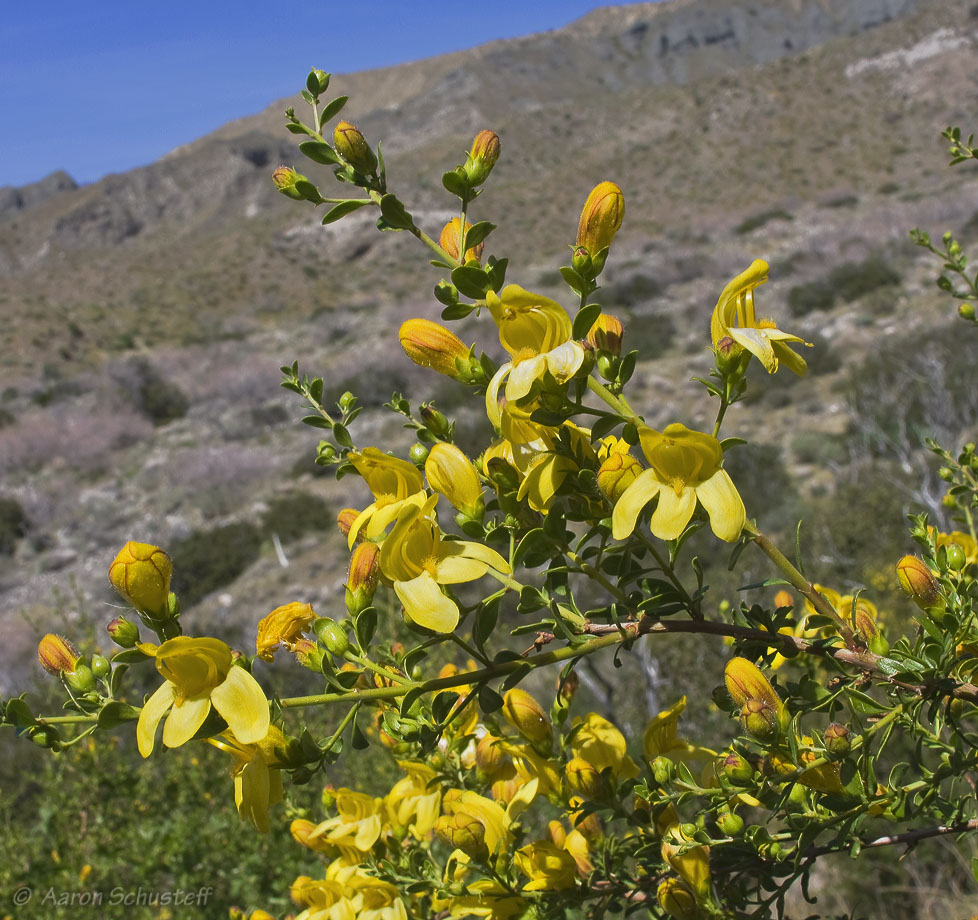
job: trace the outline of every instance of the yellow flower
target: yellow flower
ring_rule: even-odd
[[[642,471],[641,463],[629,453],[629,444],[623,440],[612,435],[602,440],[598,453],[598,458],[601,462],[597,474],[597,483],[600,490],[610,501],[615,502],[623,495],[625,491],[638,477]]]
[[[460,363],[464,365],[469,363],[471,351],[454,333],[437,323],[424,319],[415,318],[405,321],[401,326],[399,332],[400,343],[407,356],[416,364],[422,367],[430,368],[444,375],[458,379]]]
[[[433,769],[424,764],[411,762],[399,762],[399,766],[406,771],[407,775],[397,782],[385,798],[385,804],[390,824],[395,828],[406,828],[416,839],[421,840],[430,833],[439,815],[441,806],[441,788],[433,782],[436,775]]]
[[[38,646],[38,659],[43,668],[50,673],[54,674],[69,673],[73,672],[81,657],[71,642],[65,638],[49,633],[42,638]]]
[[[507,575],[511,570],[507,562],[495,551],[479,543],[443,539],[434,511],[438,496],[433,495],[421,504],[410,502],[401,503],[394,527],[381,546],[381,571],[392,583],[396,594],[404,607],[407,618],[418,625],[436,632],[447,633],[453,631],[458,622],[459,612],[456,603],[442,592],[441,586],[471,581],[482,577],[490,568]]]
[[[552,728],[549,720],[537,700],[527,692],[518,687],[509,689],[505,694],[502,712],[507,721],[532,743],[549,745],[552,741]]]
[[[342,849],[364,852],[369,851],[380,837],[383,827],[382,814],[383,804],[382,800],[347,788],[336,789],[336,815],[320,823],[307,837],[307,846],[315,848],[319,845],[319,841],[325,841]]]
[[[583,758],[592,764],[599,772],[610,767],[614,775],[620,779],[628,779],[636,777],[639,772],[637,765],[627,754],[625,738],[615,726],[597,713],[589,713],[584,720],[575,719],[574,724],[576,730],[571,740],[571,749],[574,756]]]
[[[129,541],[122,548],[109,568],[109,580],[121,596],[135,608],[157,618],[167,616],[170,579],[172,574],[172,561],[164,551],[153,545]]]
[[[728,337],[756,357],[770,374],[776,372],[781,361],[798,376],[804,374],[807,367],[805,360],[788,346],[787,342],[804,342],[800,337],[780,331],[771,320],[756,320],[753,293],[755,288],[766,281],[768,276],[768,263],[758,259],[726,285],[721,294],[711,319],[711,330],[714,347],[724,338]]]
[[[647,726],[643,740],[643,751],[646,761],[650,762],[659,756],[668,756],[671,760],[686,761],[697,759],[716,758],[716,752],[704,747],[692,744],[685,739],[677,737],[678,718],[686,708],[686,697],[682,696],[678,702],[668,709],[656,715]]]
[[[549,373],[559,385],[574,376],[584,361],[584,348],[572,338],[572,321],[564,308],[554,300],[526,291],[514,283],[503,288],[499,295],[492,291],[487,292],[486,303],[499,329],[500,342],[512,358],[499,369],[490,382],[486,397],[490,418],[498,412],[499,390],[506,379],[505,396],[508,402],[516,402],[529,395],[535,381]]]
[[[706,845],[698,845],[690,846],[691,841],[683,836],[678,825],[674,825],[666,832],[661,847],[662,857],[670,866],[689,886],[698,895],[704,895],[709,891],[710,883],[709,861],[710,847]]]
[[[282,749],[286,743],[285,737],[276,726],[271,725],[265,737],[257,743],[243,744],[230,732],[223,733],[216,738],[207,739],[211,744],[231,755],[234,761],[232,769],[236,807],[242,820],[250,821],[262,834],[269,831],[268,808],[282,800],[283,793],[277,749]]]
[[[317,616],[310,604],[298,602],[292,602],[275,609],[260,621],[257,628],[256,654],[265,661],[272,661],[277,648],[281,645],[292,651],[295,642]]]
[[[166,716],[162,742],[168,747],[177,747],[189,740],[203,724],[213,707],[224,719],[238,741],[243,744],[255,744],[267,736],[270,724],[268,702],[258,682],[244,668],[233,665],[231,649],[218,639],[180,636],[166,641],[155,650],[156,667],[166,680],[144,704],[139,717],[136,730],[139,752],[147,758],[155,746],[155,733],[160,721]]]
[[[577,864],[573,856],[565,850],[548,841],[538,841],[521,848],[514,855],[514,862],[519,871],[531,880],[523,886],[523,891],[545,891],[560,890],[574,887],[577,879]]]
[[[586,337],[587,342],[593,349],[606,351],[616,356],[621,354],[623,331],[623,325],[619,319],[613,315],[601,313],[595,321]]]
[[[677,878],[668,878],[661,883],[657,890],[657,899],[660,906],[672,920],[698,920],[702,916],[694,895],[690,888],[681,880]]]
[[[631,534],[642,509],[657,496],[658,502],[649,524],[652,534],[667,541],[679,537],[691,518],[698,502],[707,512],[713,532],[719,538],[729,542],[737,540],[747,519],[742,499],[728,474],[721,467],[722,449],[718,440],[710,435],[691,430],[679,423],[673,423],[660,432],[643,427],[638,430],[642,449],[650,465],[624,492],[615,505],[612,517],[614,538],[620,540]]]
[[[459,259],[459,241],[461,221],[459,217],[453,217],[445,226],[440,233],[439,246],[455,259]],[[472,260],[479,261],[485,244],[481,242],[475,247],[467,248],[465,256],[461,261],[467,263]],[[470,229],[472,225],[466,220],[466,235]]]
[[[730,696],[741,709],[741,720],[746,731],[759,738],[765,739],[786,729],[791,721],[784,705],[771,684],[757,666],[744,657],[734,657],[728,661],[725,667],[725,683]]]
[[[425,474],[432,490],[444,496],[457,510],[470,517],[481,519],[484,509],[482,485],[475,467],[465,454],[455,445],[439,442],[432,447],[425,462]]]
[[[368,539],[373,539],[381,534],[396,516],[402,502],[423,490],[424,484],[422,474],[412,463],[386,454],[374,447],[368,447],[360,452],[350,452],[349,459],[365,481],[375,497],[375,501],[360,513],[349,528],[348,545],[351,550],[362,530]]]

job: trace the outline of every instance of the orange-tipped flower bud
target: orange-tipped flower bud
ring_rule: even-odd
[[[615,183],[604,181],[594,188],[588,197],[580,217],[576,246],[585,248],[592,257],[610,245],[623,220],[625,206],[622,191]]]
[[[323,650],[319,645],[311,640],[303,637],[295,641],[292,646],[291,650],[295,656],[297,661],[301,666],[318,673],[322,672]]]
[[[595,321],[585,339],[593,348],[609,352],[616,356],[621,354],[623,333],[623,326],[620,320],[612,315],[601,313]]]
[[[376,157],[359,129],[349,121],[339,121],[334,130],[333,139],[336,150],[356,171],[364,175],[370,175],[375,172],[378,162]]]
[[[748,783],[754,775],[754,769],[748,760],[738,753],[732,752],[724,757],[720,764],[720,768],[727,779],[736,785],[742,785]]]
[[[38,659],[43,668],[50,673],[57,674],[73,672],[81,657],[73,645],[66,638],[49,633],[42,638],[38,646]]]
[[[352,528],[353,524],[359,516],[360,512],[351,508],[341,509],[337,516],[337,525],[341,533],[344,537],[348,536]]]
[[[107,624],[106,630],[114,642],[122,648],[133,648],[140,641],[140,637],[138,627],[130,621],[123,617],[116,617]]]
[[[290,832],[294,840],[301,845],[314,851],[321,852],[329,849],[332,845],[325,835],[317,838],[312,836],[317,826],[314,822],[304,819],[294,819],[290,826]]]
[[[136,609],[156,618],[163,618],[169,615],[169,588],[172,571],[172,561],[164,551],[153,545],[128,541],[109,567],[109,579],[119,594]]]
[[[532,743],[547,743],[552,741],[552,727],[540,704],[527,692],[519,688],[513,688],[506,692],[502,711],[507,721]]]
[[[425,474],[431,488],[444,497],[459,511],[473,520],[481,520],[484,513],[484,504],[482,494],[482,486],[478,473],[470,460],[457,446],[440,441],[432,447],[425,463]]]
[[[439,244],[452,258],[459,260],[460,218],[454,217],[446,224],[440,235]],[[471,260],[480,261],[485,243],[481,242],[477,246],[468,248],[462,261],[467,262]],[[467,220],[466,225],[466,234],[471,229],[471,225]]]
[[[470,351],[454,333],[435,322],[423,319],[411,319],[402,324],[399,331],[399,337],[402,348],[410,359],[419,366],[433,369],[440,373],[455,379],[459,378],[459,362],[469,363]]]
[[[842,756],[849,753],[851,746],[851,734],[848,728],[838,723],[831,723],[825,730],[824,738],[826,750],[832,754],[838,756]]]
[[[926,611],[941,605],[940,587],[937,579],[925,563],[918,557],[907,555],[898,562],[896,567],[899,580],[902,587],[917,606]]]
[[[283,165],[276,168],[272,174],[272,180],[277,189],[285,195],[295,200],[303,200],[306,196],[295,187],[299,182],[308,183],[308,179],[294,169]]]
[[[626,489],[638,478],[642,471],[642,465],[637,459],[627,453],[613,452],[601,463],[597,473],[597,484],[602,493],[612,502],[617,502]]]
[[[464,169],[469,184],[474,187],[482,184],[488,177],[500,154],[500,144],[499,137],[493,131],[486,129],[479,132],[473,141]]]
[[[377,586],[380,574],[380,551],[377,544],[368,541],[357,544],[351,558],[346,593],[346,604],[349,612],[355,616],[370,605]]]

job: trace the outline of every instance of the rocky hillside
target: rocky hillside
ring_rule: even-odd
[[[934,296],[933,266],[906,242],[909,227],[963,228],[962,240],[978,242],[978,175],[946,168],[939,131],[978,112],[974,72],[978,10],[964,0],[677,0],[597,10],[567,28],[393,68],[334,77],[333,88],[352,97],[346,114],[385,149],[393,185],[423,226],[436,236],[451,207],[437,177],[460,160],[474,131],[491,126],[503,137],[503,156],[475,215],[499,223],[492,250],[511,257],[510,279],[555,295],[580,205],[595,182],[611,177],[626,190],[627,218],[606,275],[605,306],[624,316],[632,343],[656,354],[635,375],[649,423],[699,422],[709,409],[688,378],[707,369],[708,314],[724,282],[758,256],[772,263],[772,281],[759,293],[760,308],[815,343],[812,374],[800,383],[767,385],[731,419],[791,473],[803,498],[828,493],[836,474],[881,431],[851,408],[866,396],[857,384],[885,371],[873,356],[899,353],[912,374],[941,363],[948,305]],[[62,172],[26,188],[0,190],[0,302],[6,323],[0,417],[0,621],[9,639],[0,655],[4,686],[22,679],[38,632],[57,629],[79,635],[111,614],[104,571],[119,545],[130,537],[174,548],[188,582],[200,586],[188,618],[250,630],[278,602],[307,599],[328,615],[345,577],[342,546],[331,525],[336,509],[364,500],[357,486],[315,475],[315,433],[295,423],[301,407],[277,388],[279,366],[297,359],[339,393],[359,380],[367,404],[377,407],[398,387],[450,404],[454,394],[398,358],[391,334],[400,318],[438,313],[429,291],[439,276],[404,237],[377,234],[366,216],[323,229],[313,211],[281,199],[268,179],[275,165],[292,162],[324,185],[330,176],[301,165],[282,120],[283,100],[142,168],[79,188]],[[398,423],[374,411],[362,416],[361,444],[399,432]],[[950,429],[975,424],[952,379],[943,382],[955,407]],[[473,318],[459,334],[491,351],[494,337]]]

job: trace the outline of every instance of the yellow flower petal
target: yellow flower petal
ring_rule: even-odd
[[[696,506],[697,490],[690,486],[685,486],[678,495],[674,489],[664,485],[659,492],[659,500],[650,522],[650,528],[653,534],[663,540],[671,540],[679,537],[691,518]]]
[[[658,494],[663,485],[658,479],[653,470],[644,470],[624,492],[615,504],[612,516],[612,532],[614,540],[622,540],[634,531],[637,519],[643,508]]]
[[[246,744],[256,743],[264,739],[268,732],[270,723],[268,702],[263,691],[255,678],[243,668],[235,666],[229,670],[226,680],[211,692],[210,698],[215,708],[225,720],[239,742]]]
[[[508,575],[511,570],[505,559],[496,551],[482,544],[466,541],[444,540],[439,544],[436,580],[440,584],[454,584],[474,580],[484,575],[489,568]]]
[[[269,831],[268,811],[271,794],[271,785],[270,772],[266,763],[261,756],[255,756],[244,764],[234,775],[234,787],[235,799],[239,816],[244,820],[250,821],[262,834]]]
[[[173,748],[179,747],[191,739],[207,718],[211,708],[211,703],[208,693],[195,697],[187,698],[175,702],[164,725],[162,740],[165,746]]]
[[[418,625],[439,633],[451,633],[455,628],[459,619],[459,612],[455,603],[443,593],[432,575],[426,571],[414,579],[394,582],[395,593],[404,606],[406,617]]]
[[[137,743],[140,754],[145,758],[151,754],[155,745],[155,735],[159,722],[173,704],[176,691],[176,687],[168,681],[163,683],[143,705],[136,727]]]
[[[728,542],[732,542],[738,539],[746,521],[746,511],[743,501],[729,475],[722,468],[707,480],[696,487],[695,492],[697,498],[709,515],[711,528],[717,537]]]

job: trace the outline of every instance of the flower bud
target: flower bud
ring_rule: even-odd
[[[610,245],[622,223],[624,215],[624,198],[620,188],[610,181],[604,181],[594,188],[588,197],[580,217],[576,246],[585,248],[592,257]]]
[[[490,734],[485,734],[478,742],[475,753],[475,761],[477,769],[488,776],[498,773],[506,763],[506,756],[500,744],[500,739]]]
[[[341,509],[337,516],[337,526],[341,533],[344,537],[348,536],[352,528],[353,524],[359,516],[360,512],[351,508]]]
[[[72,670],[63,672],[62,675],[66,683],[71,689],[80,694],[86,694],[95,690],[95,677],[90,667],[82,662],[77,662]]]
[[[377,159],[360,130],[354,125],[347,121],[340,121],[335,127],[333,137],[335,149],[356,171],[366,176],[374,173],[378,164]]]
[[[325,835],[318,837],[311,837],[317,826],[311,821],[304,819],[294,819],[290,826],[290,832],[294,840],[302,846],[317,852],[321,852],[327,849],[332,845]]]
[[[460,260],[459,254],[460,218],[454,217],[446,224],[440,235],[439,244],[453,259]],[[460,259],[464,264],[471,260],[480,261],[485,244],[481,241],[476,247],[467,248],[464,259]],[[471,228],[472,224],[466,221],[466,234]]]
[[[601,800],[608,792],[607,784],[597,769],[587,760],[581,757],[574,757],[566,764],[565,775],[568,786],[571,792],[587,800]]]
[[[441,815],[434,824],[434,832],[450,845],[460,850],[473,859],[484,860],[488,855],[488,848],[486,842],[485,827],[477,818],[464,812],[460,812],[450,815]]]
[[[725,683],[730,696],[738,706],[742,707],[750,700],[758,700],[765,703],[767,707],[780,715],[783,708],[783,704],[771,684],[759,669],[747,659],[742,657],[733,657],[725,666]]]
[[[657,755],[650,764],[655,782],[660,785],[666,784],[672,777],[674,773],[674,764],[671,759],[663,755]]]
[[[918,557],[907,555],[898,562],[896,567],[899,580],[902,587],[914,603],[923,610],[927,611],[939,606],[941,602],[940,589],[937,579],[925,563]]]
[[[738,753],[732,752],[726,755],[721,762],[721,770],[726,779],[735,785],[745,785],[753,778],[754,769],[748,760]]]
[[[308,179],[294,169],[283,165],[276,168],[272,174],[272,181],[278,190],[288,197],[294,200],[304,200],[305,196],[296,186],[299,182],[308,183]]]
[[[322,672],[323,651],[318,644],[304,637],[295,641],[292,646],[291,650],[294,654],[298,663],[303,667],[318,673]]]
[[[736,370],[739,365],[745,349],[730,336],[722,336],[714,348],[717,367],[721,374],[725,376]]]
[[[459,363],[469,364],[470,350],[454,333],[435,322],[423,319],[410,319],[402,324],[399,331],[399,337],[402,348],[410,359],[419,366],[429,368],[454,379],[459,379]]]
[[[111,666],[107,658],[100,654],[96,653],[92,655],[91,664],[92,673],[98,679],[106,678],[111,670]]]
[[[969,320],[974,320],[976,315],[975,306],[967,302],[963,302],[959,305],[958,314],[962,319]]]
[[[584,246],[577,246],[572,257],[571,266],[578,274],[587,279],[592,279],[594,274],[594,268],[590,253]]]
[[[767,742],[775,740],[779,733],[779,724],[778,713],[766,700],[758,699],[749,699],[743,704],[740,715],[741,724],[745,732],[760,741]]]
[[[623,326],[620,320],[610,314],[600,313],[586,336],[586,340],[593,348],[609,352],[616,356],[621,354],[623,331]]]
[[[699,920],[701,914],[694,893],[683,881],[677,878],[668,878],[659,885],[657,892],[657,898],[659,905],[672,920]]]
[[[727,811],[717,817],[717,826],[720,831],[728,836],[734,837],[739,835],[743,831],[744,825],[744,819],[739,815],[733,812]]]
[[[552,727],[540,704],[527,692],[519,688],[513,688],[505,693],[502,712],[507,721],[532,743],[548,743],[552,741]]]
[[[474,139],[463,168],[468,182],[472,187],[476,187],[485,182],[498,159],[500,154],[500,142],[498,137],[493,131],[486,129],[479,132]]]
[[[434,491],[443,496],[459,511],[471,519],[481,520],[484,513],[484,504],[482,494],[482,484],[474,465],[458,447],[444,442],[439,442],[432,447],[425,463],[425,472],[429,485]]]
[[[824,742],[827,751],[836,756],[843,756],[849,753],[851,746],[851,734],[848,728],[838,723],[831,723],[826,729],[824,736]]]
[[[431,403],[423,403],[419,409],[419,415],[426,428],[440,438],[446,439],[450,439],[453,432],[454,425],[448,420],[446,416]]]
[[[380,549],[374,542],[365,541],[356,546],[351,557],[346,594],[346,607],[353,617],[370,605],[377,587],[380,574]]]
[[[133,648],[140,641],[140,637],[138,627],[130,621],[125,618],[120,616],[113,619],[106,625],[106,630],[114,642],[122,648]]]
[[[166,618],[169,613],[169,588],[172,571],[172,561],[164,551],[154,545],[128,541],[109,567],[109,579],[120,595],[136,609],[155,618]]]
[[[319,640],[328,651],[338,657],[342,657],[349,650],[349,638],[347,632],[340,623],[329,618],[324,617],[319,619],[313,624],[313,628]]]
[[[78,663],[81,657],[72,644],[65,638],[49,633],[44,636],[38,646],[38,656],[40,663],[45,670],[53,674],[59,674],[73,671]]]
[[[597,473],[597,482],[599,490],[612,502],[617,502],[626,489],[636,480],[642,471],[642,465],[637,459],[627,453],[613,452],[601,464]]]

